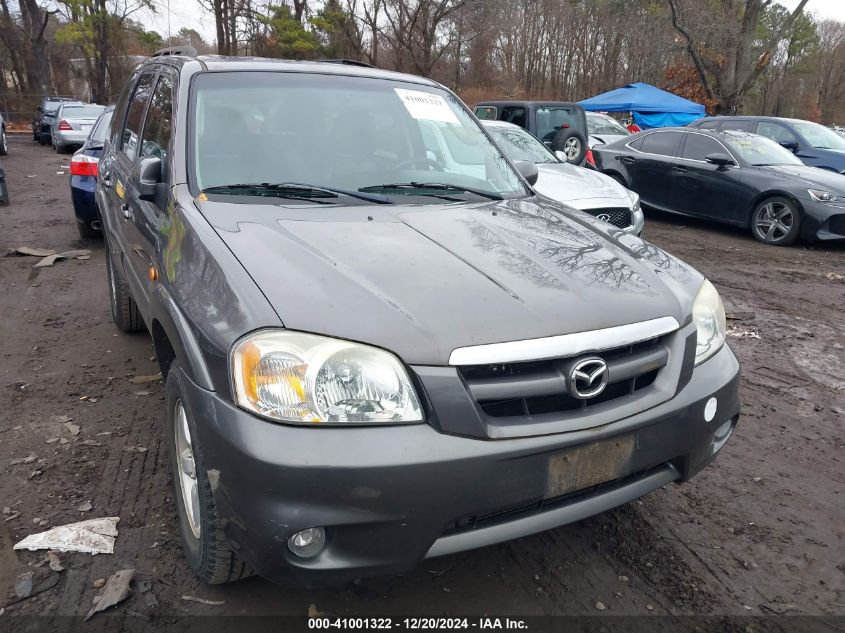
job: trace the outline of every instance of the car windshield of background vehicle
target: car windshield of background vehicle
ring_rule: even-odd
[[[113,111],[110,111],[103,114],[96,124],[89,137],[89,140],[104,142],[108,135],[109,127],[112,119]]]
[[[63,118],[96,118],[100,116],[106,107],[102,106],[86,105],[88,106],[65,106],[62,110],[62,114]]]
[[[587,118],[589,134],[592,135],[631,135],[628,130],[611,117],[599,115],[589,115],[588,113]]]
[[[378,192],[398,203],[400,197],[412,197],[412,203],[442,203],[442,195],[429,188],[412,188],[411,184],[441,184],[450,188],[449,199],[476,200],[488,193],[492,197],[512,197],[529,195],[521,179],[456,98],[442,89],[411,83],[353,77],[274,72],[218,72],[199,75],[193,85],[191,142],[197,188],[225,194],[227,186],[248,184],[275,185],[294,183],[347,192],[374,191],[388,184],[403,184]],[[231,188],[240,195],[269,195],[266,185],[250,194],[247,187]],[[443,153],[432,151],[436,140],[442,140]],[[470,194],[471,190],[482,192],[482,196]],[[290,193],[278,187],[273,191]]]
[[[802,165],[803,163],[791,152],[770,139],[762,136],[738,132],[727,131],[724,135],[730,149],[736,153],[744,160],[754,166],[779,165]]]
[[[561,162],[543,143],[521,128],[516,128],[497,126],[487,126],[488,131],[512,161],[525,161],[537,163],[557,163]]]
[[[831,130],[819,124],[805,121],[792,121],[792,125],[812,147],[820,149],[826,149],[845,150],[845,140]]]
[[[48,113],[55,113],[63,102],[57,101],[46,101],[43,106],[43,112]]]

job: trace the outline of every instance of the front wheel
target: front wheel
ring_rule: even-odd
[[[773,197],[762,201],[753,211],[751,219],[751,227],[754,237],[759,241],[768,245],[785,246],[793,244],[797,239],[800,231],[801,223],[801,212],[796,203],[786,197]]]
[[[218,514],[211,483],[204,462],[202,451],[195,432],[199,421],[193,417],[184,388],[178,361],[171,364],[166,384],[167,428],[168,444],[180,534],[184,553],[189,565],[201,580],[210,584],[220,584],[237,580],[252,574],[251,570],[237,558],[225,538]]]

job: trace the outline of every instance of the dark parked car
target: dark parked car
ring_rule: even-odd
[[[79,232],[82,238],[95,238],[101,236],[101,223],[95,195],[97,182],[99,161],[115,107],[111,106],[104,110],[95,123],[83,145],[73,154],[70,165],[70,185],[72,202]]]
[[[61,104],[67,102],[80,102],[71,97],[44,96],[40,104],[37,109],[32,123],[33,141],[38,142],[42,145],[50,145],[52,142],[52,126],[56,112]]]
[[[588,130],[586,114],[582,107],[575,103],[550,101],[485,101],[476,105],[475,113],[478,118],[484,120],[500,120],[515,124],[525,129],[541,140],[554,151],[561,152],[561,159],[577,165],[584,163],[588,146]]]
[[[794,153],[804,164],[845,174],[845,140],[829,128],[810,121],[775,117],[733,116],[700,119],[690,124],[691,127],[720,131],[736,130],[759,134],[773,140]]]
[[[661,210],[709,219],[750,228],[755,238],[767,244],[788,245],[800,238],[811,240],[845,239],[845,176],[806,166],[792,153],[765,137],[738,131],[711,132],[705,129],[665,128],[640,133],[627,140],[593,148],[597,169],[615,178],[639,194],[643,205]]]
[[[734,430],[740,411],[738,362],[725,343],[725,315],[718,292],[699,272],[637,237],[534,193],[523,174],[537,174],[536,165],[510,162],[456,96],[431,80],[352,64],[189,56],[170,50],[139,65],[119,100],[102,156],[97,194],[104,229],[112,316],[120,330],[149,330],[166,384],[166,428],[183,549],[191,567],[207,583],[233,580],[253,570],[270,579],[314,586],[341,583],[366,576],[407,572],[423,560],[539,532],[606,510],[671,482],[688,480],[714,458]],[[454,152],[480,153],[482,161],[448,170],[427,150],[420,127],[434,121]]]

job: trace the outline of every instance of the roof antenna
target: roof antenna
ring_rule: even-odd
[[[171,19],[170,4],[170,0],[167,0],[167,31],[168,47],[172,46],[171,33]]]

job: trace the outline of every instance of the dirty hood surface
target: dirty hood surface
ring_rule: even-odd
[[[345,338],[387,348],[412,364],[446,365],[453,349],[471,345],[535,338],[609,327],[671,315],[683,324],[690,308],[690,288],[701,282],[699,274],[651,245],[629,236],[618,242],[595,222],[579,213],[540,199],[540,205],[528,199],[473,204],[307,207],[201,201],[197,205],[254,280],[288,328]]]

